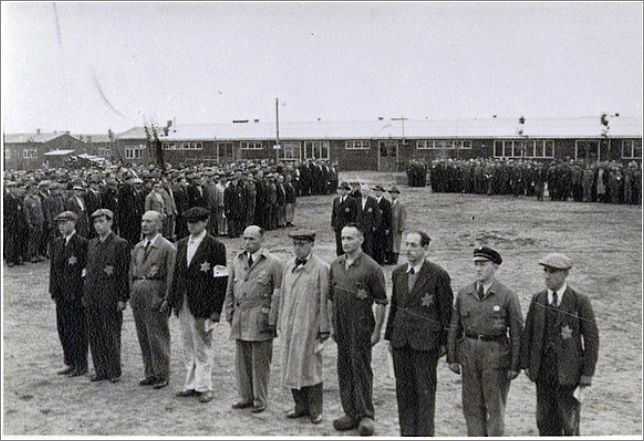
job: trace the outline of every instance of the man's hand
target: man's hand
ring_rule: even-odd
[[[507,378],[508,380],[512,380],[516,379],[519,375],[519,373],[518,371],[508,370],[507,373]]]
[[[460,375],[461,373],[460,365],[457,363],[449,363],[448,368],[454,373]]]
[[[380,332],[375,332],[375,330],[371,337],[371,346],[375,346],[380,340],[381,339]]]
[[[121,312],[126,309],[127,303],[123,301],[118,301],[117,306],[117,311],[120,312]]]
[[[215,323],[218,323],[220,320],[220,314],[216,312],[213,312],[210,316],[210,320]]]

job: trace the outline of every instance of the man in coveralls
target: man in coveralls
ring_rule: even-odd
[[[337,366],[341,401],[345,415],[333,421],[334,428],[340,432],[358,428],[361,436],[371,436],[374,432],[374,410],[372,400],[373,376],[371,365],[371,349],[380,339],[387,301],[384,274],[379,265],[361,249],[364,237],[357,224],[349,224],[343,228],[341,236],[344,254],[332,263],[330,273],[330,297],[333,303],[333,318],[334,338],[338,346],[338,362]],[[372,306],[376,303],[374,311]]]

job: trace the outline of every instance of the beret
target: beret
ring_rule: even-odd
[[[483,259],[488,260],[498,265],[502,264],[502,258],[500,254],[495,250],[491,248],[487,247],[479,247],[474,249],[473,256],[475,261]]]
[[[77,221],[79,219],[78,218],[77,214],[71,211],[63,211],[55,217],[54,221],[69,221],[69,220],[73,221]]]
[[[210,214],[209,210],[203,207],[195,206],[185,211],[182,216],[186,221],[190,222],[199,221],[203,221],[207,220]]]
[[[297,230],[289,232],[288,236],[293,239],[296,240],[305,240],[313,242],[315,238],[316,233],[314,231],[306,229],[299,229],[301,230]]]
[[[567,270],[573,268],[573,262],[570,258],[563,254],[559,253],[550,253],[541,259],[539,262],[540,265],[562,270]]]

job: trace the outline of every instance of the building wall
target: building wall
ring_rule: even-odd
[[[67,134],[62,135],[45,143],[28,142],[24,143],[13,143],[4,145],[5,159],[5,169],[25,170],[42,168],[45,161],[49,159],[49,166],[53,167],[51,158],[45,157],[44,154],[49,151],[56,150],[74,150],[74,154],[90,153],[90,147],[85,143]],[[23,153],[27,150],[34,150],[35,154],[30,158],[25,158]]]

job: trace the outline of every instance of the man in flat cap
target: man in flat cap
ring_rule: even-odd
[[[236,255],[231,264],[225,303],[226,317],[231,327],[230,338],[236,342],[236,375],[240,400],[233,405],[234,409],[253,407],[253,413],[261,413],[266,409],[268,398],[270,371],[272,356],[273,340],[276,336],[283,268],[278,258],[263,248],[264,232],[259,226],[249,226],[244,230],[242,241],[243,251]]]
[[[375,199],[379,208],[381,220],[373,234],[373,258],[381,265],[385,264],[385,256],[387,252],[387,249],[391,248],[391,234],[392,212],[391,202],[386,198],[384,196],[385,189],[380,185],[376,185],[373,189]]]
[[[87,237],[89,233],[89,218],[92,213],[88,212],[84,197],[84,188],[81,182],[74,182],[72,187],[73,193],[65,202],[65,210],[74,212],[78,217],[76,228],[77,233],[84,237]]]
[[[98,209],[91,216],[97,236],[89,241],[88,248],[83,303],[86,309],[88,337],[95,371],[92,381],[110,380],[113,384],[120,381],[121,371],[120,357],[121,351],[121,333],[123,314],[129,295],[129,286],[128,275],[130,260],[130,247],[127,241],[119,237],[112,231],[113,213],[106,209]]]
[[[293,242],[295,257],[286,266],[282,276],[282,289],[280,297],[279,320],[278,328],[281,341],[281,372],[282,386],[291,390],[296,406],[286,415],[289,419],[308,415],[315,425],[322,421],[323,362],[322,357],[322,344],[330,335],[330,321],[328,305],[329,275],[329,266],[313,252],[315,232],[307,230],[299,230],[288,233]]]
[[[28,230],[28,226],[24,208],[24,202],[19,193],[17,181],[10,181],[5,183],[5,191],[3,197],[3,224],[5,234],[4,238],[6,246],[5,250],[5,256],[9,267],[16,265],[23,265],[23,251],[25,240]]]
[[[219,323],[225,296],[227,279],[223,273],[226,265],[226,248],[222,243],[207,233],[210,211],[203,207],[192,207],[183,213],[190,235],[178,241],[177,255],[171,291],[168,297],[168,303],[177,313],[180,319],[185,356],[186,375],[183,388],[176,396],[183,397],[197,397],[200,402],[207,403],[213,399],[212,388],[212,370],[214,359],[214,327]]]
[[[355,222],[360,228],[363,235],[362,250],[371,257],[374,258],[374,234],[380,227],[382,220],[382,213],[378,204],[375,198],[369,195],[369,187],[365,182],[361,186],[361,197],[356,200],[357,208],[357,213]]]
[[[35,181],[30,181],[26,186],[27,191],[24,200],[24,208],[28,226],[29,228],[27,252],[28,259],[33,263],[37,263],[43,261],[39,251],[43,232],[45,218],[43,211],[41,199],[38,195],[37,187]]]
[[[540,436],[580,436],[580,427],[581,390],[591,385],[598,357],[599,335],[592,306],[587,296],[579,293],[565,282],[573,263],[571,259],[561,253],[551,253],[540,260],[539,264],[543,267],[546,289],[533,296],[527,315],[521,350],[521,364],[530,380],[536,383],[537,399],[537,408],[536,417]]]
[[[58,374],[73,377],[84,375],[87,371],[88,339],[86,329],[85,312],[82,304],[83,290],[83,282],[82,273],[86,265],[87,249],[87,240],[76,233],[75,228],[77,215],[70,211],[64,211],[54,218],[61,235],[53,243],[51,253],[49,285],[49,294],[56,304],[57,329],[63,351],[65,368],[59,371]]]
[[[427,260],[426,256],[431,238],[423,231],[408,231],[405,237],[405,249],[408,263],[397,267],[392,274],[392,291],[391,304],[384,338],[390,342],[396,380],[396,394],[401,436],[434,436],[435,397],[437,382],[437,365],[439,358],[446,354],[447,330],[452,312],[453,296],[450,276],[443,268]]]
[[[356,200],[349,195],[351,188],[347,182],[341,182],[338,189],[341,194],[333,200],[331,225],[335,233],[336,249],[337,256],[341,256],[344,252],[342,248],[341,233],[343,227],[350,223],[355,222],[358,208]]]
[[[450,370],[457,374],[462,374],[462,404],[467,426],[468,436],[504,436],[504,423],[505,409],[510,382],[517,377],[520,371],[520,350],[523,319],[518,298],[516,294],[497,280],[495,274],[502,261],[501,255],[494,249],[484,246],[475,249],[473,259],[476,272],[476,281],[458,291],[448,333],[448,361]]]
[[[407,215],[405,206],[399,198],[400,192],[397,186],[393,186],[389,191],[391,195],[392,201],[391,205],[392,209],[391,236],[391,249],[386,257],[386,261],[391,264],[397,264],[399,253],[400,255],[403,233],[406,228],[406,221]]]
[[[168,385],[170,370],[170,334],[168,325],[169,309],[167,299],[172,286],[172,280],[175,267],[176,247],[161,234],[165,217],[162,213],[150,210],[143,214],[141,227],[144,239],[135,246],[132,252],[129,276],[130,277],[131,303],[138,339],[143,359],[145,378],[138,383],[142,386],[152,386],[156,389],[161,389]]]

